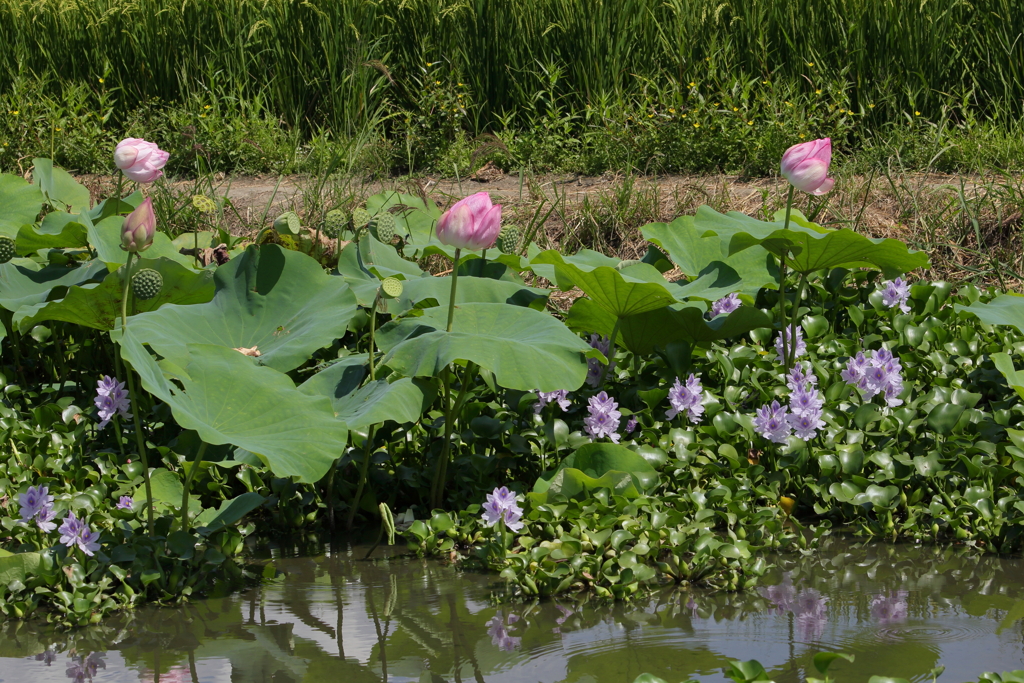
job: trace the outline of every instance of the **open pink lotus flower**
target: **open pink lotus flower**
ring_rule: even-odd
[[[795,145],[791,147],[784,153],[781,163],[781,173],[796,189],[815,195],[822,195],[831,190],[834,184],[834,179],[827,177],[831,160],[831,142],[829,137]]]
[[[493,247],[501,228],[501,205],[493,205],[487,192],[479,192],[459,201],[439,218],[436,231],[437,237],[443,244],[462,249],[479,250]]]
[[[156,144],[142,139],[128,138],[121,141],[115,148],[114,157],[115,163],[131,180],[141,183],[150,183],[163,175],[163,168],[169,159],[169,153],[160,149]]]

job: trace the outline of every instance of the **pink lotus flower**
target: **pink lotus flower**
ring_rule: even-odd
[[[462,249],[477,250],[492,248],[500,231],[501,215],[501,205],[493,205],[487,192],[479,192],[459,201],[441,216],[437,225],[437,237],[443,244]]]
[[[156,218],[151,199],[147,197],[136,209],[126,217],[122,227],[121,237],[122,241],[122,249],[129,252],[142,252],[152,244],[156,228]]]
[[[141,183],[150,183],[163,175],[163,168],[169,159],[169,153],[162,150],[155,144],[142,139],[134,138],[128,138],[121,141],[115,148],[114,157],[115,164],[132,180]]]
[[[834,184],[834,179],[827,177],[831,160],[831,142],[829,138],[825,138],[795,145],[791,147],[784,153],[781,163],[781,173],[796,189],[815,195],[822,195],[831,190]]]

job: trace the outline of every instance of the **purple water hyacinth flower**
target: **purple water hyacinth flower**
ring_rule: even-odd
[[[805,388],[807,384],[816,386],[818,382],[816,375],[811,371],[807,369],[811,365],[801,362],[797,362],[787,375],[786,380],[787,387],[792,391],[797,391],[798,389]]]
[[[71,550],[76,544],[87,556],[92,556],[100,546],[98,542],[100,532],[90,530],[84,519],[78,519],[74,512],[70,512],[60,528],[60,543],[66,546]]]
[[[98,410],[101,421],[97,428],[103,429],[115,415],[125,418],[133,417],[129,412],[130,406],[130,400],[124,384],[109,376],[104,376],[97,384],[97,395],[94,402]]]
[[[817,430],[825,426],[822,416],[824,398],[822,394],[817,388],[817,376],[801,363],[797,363],[787,375],[787,385],[791,390],[789,406],[790,414],[787,418],[790,426],[794,431],[797,437],[804,440],[809,440],[817,437]]]
[[[620,423],[621,413],[618,409],[618,404],[603,391],[589,399],[589,416],[584,419],[585,431],[594,439],[608,437],[613,443],[619,443],[621,437],[617,432]]]
[[[755,419],[755,429],[763,437],[775,443],[786,443],[791,431],[788,419],[787,407],[781,406],[776,399],[771,405],[765,405],[758,409]]]
[[[37,526],[45,533],[49,533],[56,529],[58,524],[54,521],[57,515],[56,510],[51,506],[39,511],[36,516],[35,519]]]
[[[688,420],[692,423],[698,423],[704,411],[703,400],[703,390],[700,379],[693,374],[691,374],[684,385],[678,376],[669,391],[668,397],[672,408],[666,412],[666,418],[670,420],[679,414],[685,412]]]
[[[782,355],[783,336],[784,334],[788,353],[792,347],[791,328],[787,325],[775,340],[775,346],[777,359],[782,360]],[[806,354],[806,343],[803,337],[803,332],[801,327],[797,326],[795,338],[796,340],[796,348],[794,356],[794,359]]]
[[[825,426],[825,422],[820,418],[820,412],[808,412],[801,414],[790,414],[788,417],[789,425],[794,431],[795,436],[806,441],[817,437],[817,431]]]
[[[864,381],[864,375],[869,364],[869,359],[865,356],[863,352],[858,352],[856,356],[851,358],[848,362],[847,366],[841,373],[841,377],[847,384],[859,386],[863,388],[866,387],[866,383],[862,385]]]
[[[872,615],[879,623],[884,625],[905,622],[908,616],[908,606],[907,599],[909,595],[907,591],[892,591],[876,595],[871,600],[870,607]]]
[[[626,435],[632,434],[632,432],[636,430],[638,422],[636,415],[631,416],[626,425],[624,431]]]
[[[710,311],[711,317],[714,318],[723,314],[729,314],[740,308],[741,302],[737,293],[731,293],[726,296],[715,301],[712,305]]]
[[[491,638],[492,644],[496,646],[501,650],[510,652],[518,649],[521,645],[521,638],[510,635],[508,628],[520,620],[515,614],[509,614],[507,620],[503,618],[501,611],[488,622],[488,634]]]
[[[538,397],[538,401],[535,405],[534,410],[538,414],[542,411],[544,407],[550,403],[556,403],[564,413],[571,405],[571,401],[567,398],[568,394],[568,390],[561,390],[550,392],[542,392],[538,390],[537,393]]]
[[[610,356],[610,338],[592,334],[589,342],[591,347],[602,352],[609,361],[608,370],[609,374],[614,368],[614,361]],[[588,373],[586,379],[586,383],[592,387],[598,387],[605,367],[599,360],[591,358],[587,360],[588,366]]]
[[[22,521],[26,523],[37,517],[39,513],[47,509],[52,509],[53,500],[53,496],[48,494],[48,486],[30,486],[26,492],[18,495],[18,500],[20,508],[19,512]]]
[[[888,281],[882,283],[882,300],[884,305],[891,309],[892,308],[898,306],[903,313],[908,313],[912,310],[907,303],[910,295],[909,284],[904,282],[902,278],[898,277],[894,280]]]
[[[881,394],[889,407],[896,407],[904,402],[899,397],[903,390],[902,366],[900,360],[889,350],[884,348],[873,352],[870,358],[865,357],[863,353],[858,353],[855,358],[851,358],[841,376],[849,384],[857,386],[864,392],[864,400],[869,401],[876,395]]]
[[[525,524],[521,521],[523,510],[518,506],[516,493],[503,486],[494,489],[492,493],[487,494],[482,516],[485,526],[493,528],[499,521],[504,520],[506,528],[514,532],[519,532]]]
[[[134,502],[132,497],[126,495],[120,497],[118,502],[115,509],[132,510]]]

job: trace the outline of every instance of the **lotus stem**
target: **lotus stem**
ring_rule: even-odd
[[[187,514],[190,486],[196,470],[202,461],[206,449],[208,444],[204,440],[200,446],[196,458],[186,474],[184,485],[181,509],[181,530],[186,531],[189,527]]]
[[[350,531],[353,527],[354,521],[365,486],[375,430],[375,425],[371,425],[368,430],[364,446],[362,461],[360,465],[360,470],[359,481],[354,499],[346,521],[346,528]]]
[[[441,378],[444,390],[444,438],[435,471],[431,492],[431,507],[436,508],[441,506],[441,491],[446,474],[447,462],[449,457],[453,415],[450,386],[450,372],[447,366],[443,369]]]
[[[454,256],[454,260],[452,272],[452,284],[450,292],[450,298],[447,322],[446,331],[450,333],[452,329],[456,297],[458,272],[459,261],[461,253],[461,248],[456,248]]]
[[[788,365],[785,365],[788,357],[788,346],[785,333],[785,290],[786,268],[786,258],[788,254],[788,250],[784,250],[780,260],[779,293],[779,312],[780,332],[782,343],[782,359],[785,367],[788,371]],[[788,192],[784,225],[784,230],[788,230],[791,214],[795,188],[791,183]]]
[[[803,272],[797,290],[791,319],[790,334],[789,355],[785,366],[787,371],[794,365],[797,351],[796,336],[800,305],[807,285],[807,274]]]

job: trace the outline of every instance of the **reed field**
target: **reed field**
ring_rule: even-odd
[[[1019,166],[1023,155],[1018,123],[1024,104],[1024,10],[1012,0],[909,2],[902,0],[749,1],[737,0],[377,0],[184,0],[0,0],[0,114],[7,115],[1,127],[0,167],[17,168],[17,159],[43,153],[82,171],[102,166],[89,149],[136,129],[159,130],[183,172],[204,166],[239,171],[296,170],[306,164],[357,163],[383,171],[469,166],[485,152],[507,164],[595,172],[630,166],[644,170],[766,172],[796,136],[833,136],[840,150],[867,150],[870,163],[899,155],[916,167]]]

